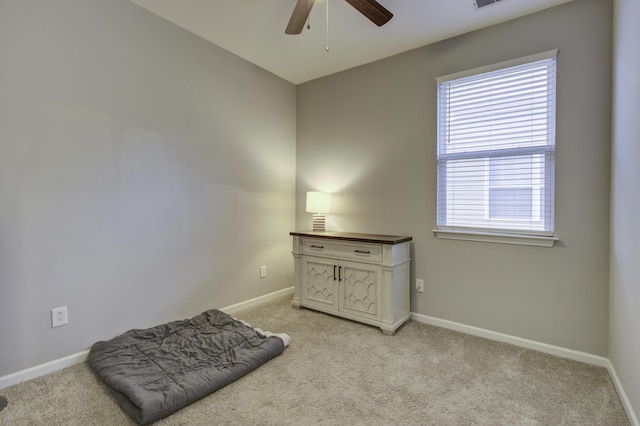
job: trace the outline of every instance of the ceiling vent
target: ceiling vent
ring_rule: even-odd
[[[477,8],[481,8],[497,2],[501,0],[474,0],[474,3]]]

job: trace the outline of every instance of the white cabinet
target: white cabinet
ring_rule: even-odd
[[[386,333],[393,334],[397,328],[409,318],[410,278],[410,237],[347,233],[324,231],[292,232],[293,240],[293,253],[295,264],[295,291],[292,303],[295,307],[306,307],[380,327]]]

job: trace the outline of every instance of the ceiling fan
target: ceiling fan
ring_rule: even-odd
[[[381,26],[388,22],[394,15],[381,5],[375,0],[345,0],[356,9],[375,24]],[[301,33],[307,21],[315,0],[298,0],[284,33],[293,35]]]

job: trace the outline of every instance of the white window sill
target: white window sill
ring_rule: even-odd
[[[550,236],[520,235],[488,232],[476,231],[446,230],[441,230],[435,229],[433,231],[437,238],[446,239],[484,242],[521,245],[544,247],[553,247],[554,243],[560,239],[556,237]]]

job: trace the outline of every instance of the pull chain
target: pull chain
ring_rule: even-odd
[[[326,0],[326,45],[325,50],[327,53],[330,49],[329,48],[329,0]]]

